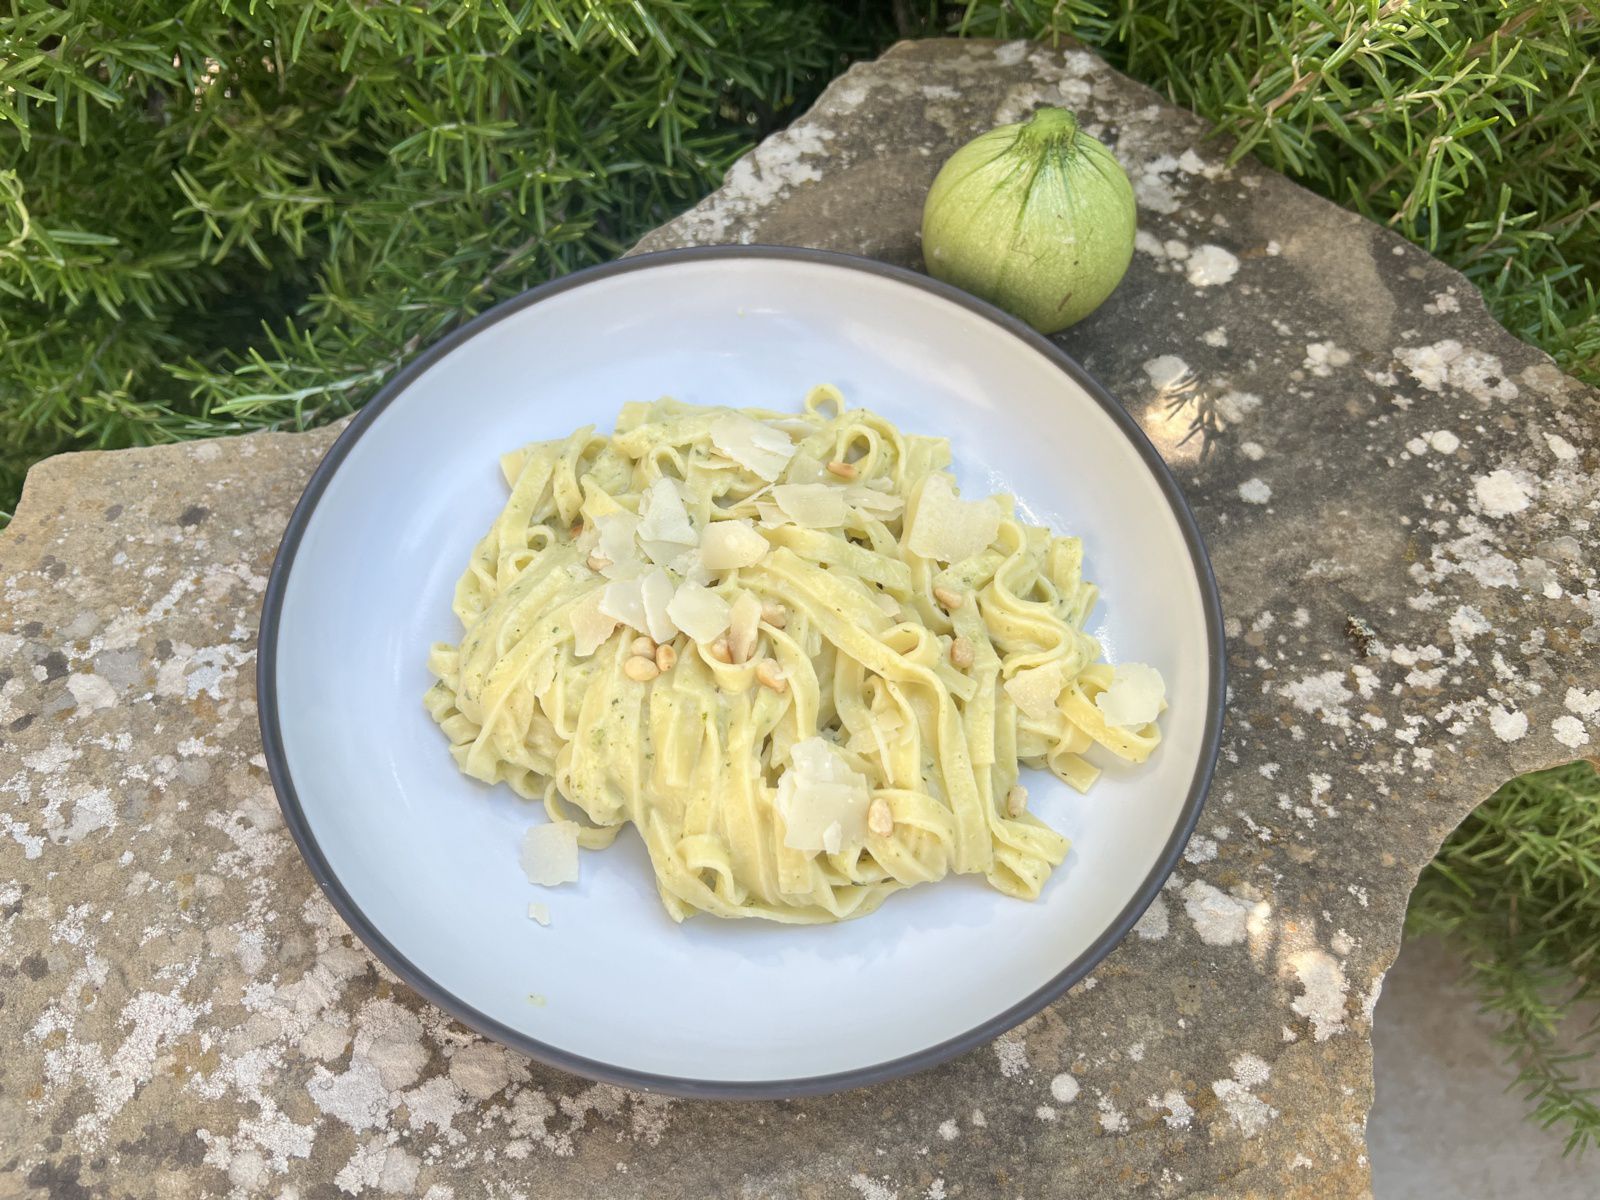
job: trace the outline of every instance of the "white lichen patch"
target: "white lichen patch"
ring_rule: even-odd
[[[1239,485],[1238,494],[1241,500],[1251,504],[1263,505],[1269,502],[1273,496],[1270,486],[1264,481],[1259,478],[1252,478]]]
[[[1526,735],[1528,728],[1528,718],[1523,711],[1509,710],[1497,704],[1489,710],[1489,720],[1491,728],[1496,737],[1505,742],[1516,742]]]
[[[1162,1119],[1169,1128],[1176,1130],[1189,1128],[1195,1112],[1182,1091],[1175,1089],[1170,1089],[1160,1096],[1151,1095],[1146,1102],[1148,1107],[1165,1111]]]
[[[1232,1078],[1212,1082],[1211,1089],[1226,1111],[1232,1126],[1247,1138],[1255,1137],[1264,1130],[1270,1121],[1280,1115],[1279,1111],[1254,1094],[1254,1089],[1266,1083],[1269,1077],[1269,1068],[1263,1060],[1253,1054],[1241,1054],[1232,1061]]]
[[[1319,377],[1329,377],[1335,369],[1348,366],[1351,361],[1351,354],[1331,341],[1307,343],[1302,368],[1310,374]]]
[[[1346,677],[1343,671],[1331,670],[1308,676],[1279,688],[1279,694],[1287,698],[1297,710],[1317,716],[1326,724],[1337,729],[1348,730],[1351,726],[1351,716],[1346,706],[1356,696],[1346,684]]]
[[[1022,63],[1027,56],[1031,44],[1025,40],[1017,40],[996,46],[993,53],[995,62],[1000,66],[1013,67]]]
[[[860,1171],[849,1177],[848,1183],[860,1196],[862,1200],[899,1200],[900,1193],[889,1180],[871,1177]]]
[[[1184,886],[1182,893],[1186,913],[1201,941],[1209,945],[1225,946],[1243,943],[1249,934],[1252,915],[1263,921],[1271,909],[1265,902],[1247,899],[1225,892],[1203,881],[1195,880]]]
[[[1499,518],[1520,513],[1528,507],[1532,498],[1532,485],[1508,470],[1501,469],[1473,479],[1474,494],[1478,507],[1488,517]]]
[[[1220,286],[1229,283],[1237,273],[1240,265],[1237,256],[1222,247],[1212,244],[1203,244],[1192,251],[1188,258],[1187,278],[1193,286],[1204,288]]]
[[[196,972],[191,965],[172,992],[140,991],[123,1006],[117,1024],[126,1033],[110,1052],[98,1041],[80,1041],[72,1036],[73,1019],[62,1011],[47,1012],[28,1037],[43,1042],[59,1030],[68,1036],[43,1053],[44,1085],[53,1090],[81,1084],[90,1096],[89,1109],[72,1124],[73,1133],[85,1147],[98,1147],[105,1143],[111,1120],[153,1076],[160,1056],[192,1031],[211,1006],[209,1001],[196,1002],[183,999],[182,994]]]
[[[1080,1092],[1080,1086],[1075,1076],[1067,1072],[1056,1074],[1052,1079],[1050,1085],[1050,1092],[1056,1103],[1064,1105],[1073,1103],[1077,1098]]]
[[[1128,1132],[1129,1124],[1127,1116],[1117,1108],[1109,1096],[1101,1096],[1098,1101],[1098,1121],[1103,1132],[1107,1134],[1121,1134]]]
[[[1423,435],[1432,450],[1443,455],[1452,455],[1460,448],[1461,443],[1460,439],[1454,432],[1446,430],[1439,430],[1427,433]]]
[[[1314,1041],[1324,1041],[1346,1029],[1345,1002],[1348,991],[1348,983],[1342,966],[1331,954],[1316,948],[1309,948],[1290,955],[1287,966],[1302,990],[1289,1007],[1312,1024]]]
[[[1567,689],[1563,700],[1564,708],[1580,717],[1590,720],[1600,719],[1600,688],[1589,690],[1574,686]]]
[[[1518,385],[1506,376],[1500,359],[1494,355],[1464,348],[1460,342],[1453,339],[1445,339],[1431,345],[1397,348],[1393,354],[1415,381],[1428,391],[1438,392],[1449,386],[1465,393],[1482,403],[1515,399],[1519,394]]]
[[[1169,914],[1166,902],[1158,895],[1142,915],[1134,927],[1134,931],[1142,940],[1158,940],[1165,937],[1169,930]]]
[[[1014,1033],[1008,1033],[1003,1035],[994,1042],[994,1049],[1002,1076],[1009,1078],[1015,1078],[1024,1074],[1029,1069],[1029,1063],[1026,1044],[1022,1038]]]
[[[1162,354],[1142,363],[1142,368],[1151,386],[1160,394],[1181,390],[1194,378],[1188,363],[1178,355]]]
[[[1576,716],[1565,714],[1555,719],[1551,726],[1551,732],[1556,741],[1570,749],[1577,749],[1588,744],[1590,737],[1581,720]]]
[[[1239,424],[1262,406],[1261,398],[1253,393],[1229,390],[1216,397],[1214,405],[1218,417],[1225,427]]]
[[[1578,458],[1577,448],[1565,438],[1558,434],[1545,432],[1543,437],[1550,452],[1559,462],[1568,463],[1574,461]]]

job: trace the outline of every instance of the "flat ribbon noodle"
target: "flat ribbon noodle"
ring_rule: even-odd
[[[542,802],[552,819],[577,820],[581,845],[599,849],[630,823],[645,842],[665,910],[677,921],[697,912],[807,924],[863,916],[900,889],[972,872],[1006,895],[1034,899],[1070,846],[1016,800],[1021,766],[1047,770],[1082,791],[1100,774],[1090,754],[1143,763],[1161,741],[1155,721],[1133,729],[1108,724],[1097,699],[1118,683],[1084,625],[1098,594],[1082,577],[1082,543],[1021,521],[1009,497],[998,497],[998,528],[987,546],[956,563],[916,554],[909,543],[925,485],[951,461],[946,440],[905,433],[823,385],[810,392],[800,414],[698,407],[667,399],[625,405],[610,438],[587,426],[566,438],[530,444],[500,459],[510,496],[459,580],[452,605],[464,631],[458,644],[433,646],[426,704],[464,774]],[[577,626],[615,620],[603,589],[658,570],[678,589],[687,577],[754,619],[748,593],[762,613],[746,657],[735,659],[727,632],[702,644],[679,631],[669,641],[673,652],[641,668],[636,650],[641,631],[621,622],[584,654]],[[679,498],[697,537],[717,521],[742,520],[766,542],[756,562],[712,569],[697,565],[697,548],[652,542],[633,564],[597,559],[598,527],[619,512],[642,518],[646,494]],[[864,832],[821,847],[792,844],[779,789],[801,746],[819,738],[847,784],[830,784],[868,805]],[[774,485],[838,487],[847,515],[831,529],[775,521]],[[1059,673],[1059,693],[1014,700],[1006,685],[1039,668]]]

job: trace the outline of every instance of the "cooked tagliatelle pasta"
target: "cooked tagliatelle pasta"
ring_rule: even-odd
[[[1099,774],[1084,755],[1094,744],[1127,761],[1141,762],[1155,749],[1165,689],[1151,667],[1100,663],[1100,645],[1081,629],[1097,593],[1081,576],[1081,542],[1020,520],[1009,496],[961,500],[950,475],[947,440],[906,434],[870,411],[848,409],[834,387],[818,386],[798,414],[690,406],[670,400],[625,405],[610,438],[586,426],[565,439],[531,444],[500,460],[511,495],[456,588],[453,608],[465,629],[459,645],[434,645],[427,705],[466,775],[543,801],[553,821],[573,822],[580,846],[602,848],[630,821],[643,835],[667,912],[812,923],[865,915],[893,891],[958,873],[980,874],[1006,895],[1034,899],[1069,844],[1028,811],[1018,763],[1045,768],[1081,791]]]

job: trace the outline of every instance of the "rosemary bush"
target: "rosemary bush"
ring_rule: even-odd
[[[851,58],[875,52],[897,35],[1070,36],[1217,123],[1239,148],[1412,239],[1467,273],[1509,330],[1547,349],[1570,374],[1600,385],[1600,199],[1596,195],[1600,23],[1587,0],[892,0],[386,0],[8,0],[0,24],[0,522],[14,502],[29,463],[63,449],[125,446],[267,428],[303,428],[353,411],[402,360],[465,318],[539,281],[606,258],[713,187],[734,157],[797,111]],[[1413,899],[1412,927],[1450,931],[1469,947],[1487,1005],[1500,1013],[1537,1117],[1579,1147],[1600,1138],[1600,1114],[1553,1035],[1572,993],[1595,996],[1600,965],[1600,781],[1582,764],[1510,782],[1450,839]]]
[[[0,33],[0,513],[11,509],[30,461],[62,449],[135,445],[263,428],[301,428],[351,412],[401,360],[460,321],[539,281],[614,256],[639,234],[705,194],[753,139],[792,116],[849,58],[885,40],[866,4],[807,0],[451,0],[450,4],[340,0],[10,0]]]

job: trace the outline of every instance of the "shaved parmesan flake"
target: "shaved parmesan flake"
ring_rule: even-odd
[[[778,780],[777,805],[785,826],[785,846],[803,851],[836,853],[845,846],[862,844],[866,836],[866,813],[871,799],[866,777],[852,770],[831,744],[818,736],[795,743],[790,752],[791,763]]]
[[[637,537],[648,547],[651,542],[675,543],[681,546],[694,546],[698,540],[676,481],[667,476],[656,480],[645,493],[641,501],[641,518],[638,524]]]
[[[764,500],[756,502],[755,506],[759,515],[759,524],[764,528],[775,528],[793,523],[786,513],[774,502]]]
[[[674,596],[675,588],[673,580],[663,568],[657,566],[641,580],[641,598],[646,624],[645,631],[658,643],[669,642],[679,631],[669,615],[669,606]]]
[[[703,565],[712,570],[724,570],[755,565],[767,552],[769,547],[766,539],[759,534],[747,519],[735,519],[716,522],[707,527],[700,539],[699,558]]]
[[[528,917],[542,926],[549,926],[551,920],[549,906],[538,902],[531,902],[528,907]]]
[[[869,486],[857,484],[852,486],[846,490],[846,497],[849,503],[862,511],[881,519],[889,519],[899,515],[903,509],[904,502],[901,497]]]
[[[712,573],[703,563],[699,556],[698,548],[687,550],[669,565],[669,569],[685,580],[705,586],[712,582]]]
[[[640,632],[647,632],[645,610],[642,592],[642,581],[638,578],[612,580],[601,590],[601,599],[598,606],[600,612]]]
[[[604,589],[595,589],[574,607],[571,617],[571,623],[574,634],[574,653],[579,657],[587,657],[609,638],[618,624],[618,618],[601,611]]]
[[[842,525],[846,516],[845,494],[840,488],[824,484],[783,484],[773,487],[773,496],[779,508],[800,527],[814,529],[832,528]]]
[[[1139,728],[1155,720],[1159,714],[1165,698],[1165,683],[1157,670],[1140,662],[1115,665],[1112,685],[1096,697],[1096,704],[1108,725],[1121,728]]]
[[[647,559],[653,565],[672,568],[685,554],[694,555],[694,546],[687,547],[681,543],[651,539],[642,541],[641,545]]]
[[[939,473],[928,476],[921,493],[916,515],[907,539],[908,548],[918,555],[947,563],[961,562],[980,553],[992,543],[999,530],[1001,512],[996,505],[987,501],[967,502],[957,496],[948,475]]]
[[[594,547],[595,552],[613,564],[636,559],[635,536],[640,522],[638,516],[624,510],[596,518],[594,524],[599,536]]]
[[[712,442],[719,451],[767,482],[776,481],[796,451],[787,434],[770,426],[739,414],[729,413],[712,422],[709,429]]]
[[[758,639],[761,616],[761,602],[754,592],[741,591],[730,609],[729,648],[734,663],[741,663],[748,660]]]
[[[1020,711],[1034,719],[1046,719],[1056,711],[1056,704],[1064,684],[1060,661],[1052,661],[1041,666],[1017,671],[1004,685],[1005,690]]]
[[[855,730],[846,744],[847,748],[856,753],[866,755],[878,754],[885,763],[889,761],[891,747],[903,740],[904,720],[897,708],[873,709],[870,719],[864,727]]]
[[[730,623],[730,606],[720,595],[694,582],[683,582],[677,589],[667,609],[670,619],[693,640],[700,643],[710,643],[727,631]]]
[[[819,459],[802,451],[795,454],[784,473],[785,481],[791,483],[826,483],[833,477],[827,472],[825,464]]]
[[[530,882],[542,886],[552,886],[575,881],[579,878],[578,825],[570,821],[556,821],[532,826],[526,832],[522,840],[519,858],[520,864]]]

